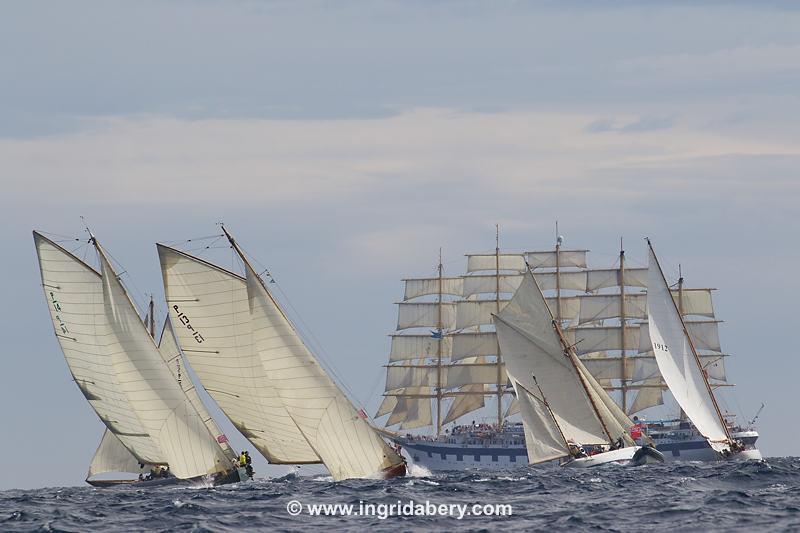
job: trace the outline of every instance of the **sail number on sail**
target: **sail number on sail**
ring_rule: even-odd
[[[665,352],[669,352],[668,348],[666,344],[663,344],[654,342],[652,343],[654,348],[657,349],[661,350]]]
[[[59,313],[61,312],[61,308],[60,304],[56,298],[53,291],[50,291],[49,294],[51,298],[51,302],[56,312]],[[56,315],[56,318],[59,322],[59,327],[63,333],[70,333],[66,325],[59,315]]]
[[[200,333],[194,329],[194,328],[190,323],[189,319],[184,313],[180,311],[178,305],[173,305],[173,309],[177,312],[177,317],[182,324],[186,326],[188,330],[192,332],[192,335],[197,342],[197,343],[201,343],[205,340]]]

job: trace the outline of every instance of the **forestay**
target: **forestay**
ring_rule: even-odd
[[[656,360],[662,376],[677,402],[701,433],[707,438],[714,449],[721,452],[729,447],[729,434],[720,414],[711,390],[704,376],[696,354],[684,330],[683,323],[651,245],[649,247],[648,299],[647,297],[649,333]]]
[[[318,463],[321,459],[310,446],[286,410],[273,385],[262,366],[252,340],[249,302],[245,280],[239,276],[192,256],[162,245],[158,246],[165,292],[171,319],[176,325],[175,332],[179,344],[204,388],[234,425],[271,463],[286,464]]]

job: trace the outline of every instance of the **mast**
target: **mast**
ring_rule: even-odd
[[[710,396],[717,415],[723,427],[729,442],[731,442],[732,438],[726,422],[722,414],[717,401],[700,360],[698,353],[690,336],[684,320],[674,299],[670,298],[673,304],[673,307],[679,318],[685,338],[690,346],[695,361],[702,377],[705,385]],[[647,241],[650,252],[655,260],[664,283],[667,288],[669,287],[657,257],[650,241],[648,237]]]
[[[556,220],[556,235],[555,258],[555,266],[556,300],[556,320],[560,323],[562,315],[562,307],[560,289],[561,291],[560,282],[560,249],[563,239],[558,233],[558,223]]]
[[[684,279],[682,275],[682,269],[680,263],[679,266],[678,294],[678,310],[682,318],[683,317],[684,311],[683,299],[684,297],[683,291]],[[687,416],[684,410],[681,407],[679,410],[679,420],[687,420]]]
[[[502,403],[503,391],[502,356],[500,352],[499,341],[497,341],[497,382],[496,386],[497,390],[497,419],[498,427],[502,427],[503,421]],[[499,256],[500,251],[499,244],[499,225],[496,223],[496,247],[495,251],[496,295],[496,311],[499,315],[500,309],[500,289]]]
[[[149,332],[151,337],[155,339],[155,333],[154,310],[154,301],[153,296],[151,293],[149,303],[149,309],[148,313],[149,319]]]
[[[626,317],[625,294],[625,280],[624,273],[625,253],[623,247],[622,236],[620,242],[619,269],[620,301],[621,351],[620,363],[621,365],[621,404],[623,412],[627,414],[628,410],[627,403],[627,384],[628,384],[626,367]]]
[[[442,424],[442,350],[443,334],[442,311],[442,282],[443,270],[441,246],[439,250],[438,275],[438,294],[437,341],[437,389],[436,398],[437,420],[437,429],[436,434],[437,438],[441,434]]]
[[[578,368],[573,357],[577,357],[573,351],[573,347],[568,344],[564,338],[561,328],[557,321],[553,318],[552,324],[558,335],[563,347],[565,356],[568,358],[574,369],[584,389],[597,418],[609,439],[609,443],[613,442],[613,438],[610,433],[601,414],[587,383],[583,375]]]

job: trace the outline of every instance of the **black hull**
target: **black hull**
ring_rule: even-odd
[[[213,476],[201,476],[185,479],[181,479],[173,477],[148,480],[86,480],[87,483],[98,488],[126,486],[134,488],[149,488],[167,486],[181,486],[204,485],[217,486],[235,483],[241,481],[237,470],[231,471]]]

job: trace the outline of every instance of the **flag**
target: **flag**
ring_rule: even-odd
[[[368,416],[364,409],[362,407],[358,412],[359,417],[366,420],[368,417]]]
[[[222,434],[218,436],[217,435],[217,440],[220,444],[228,442],[226,435]]]

